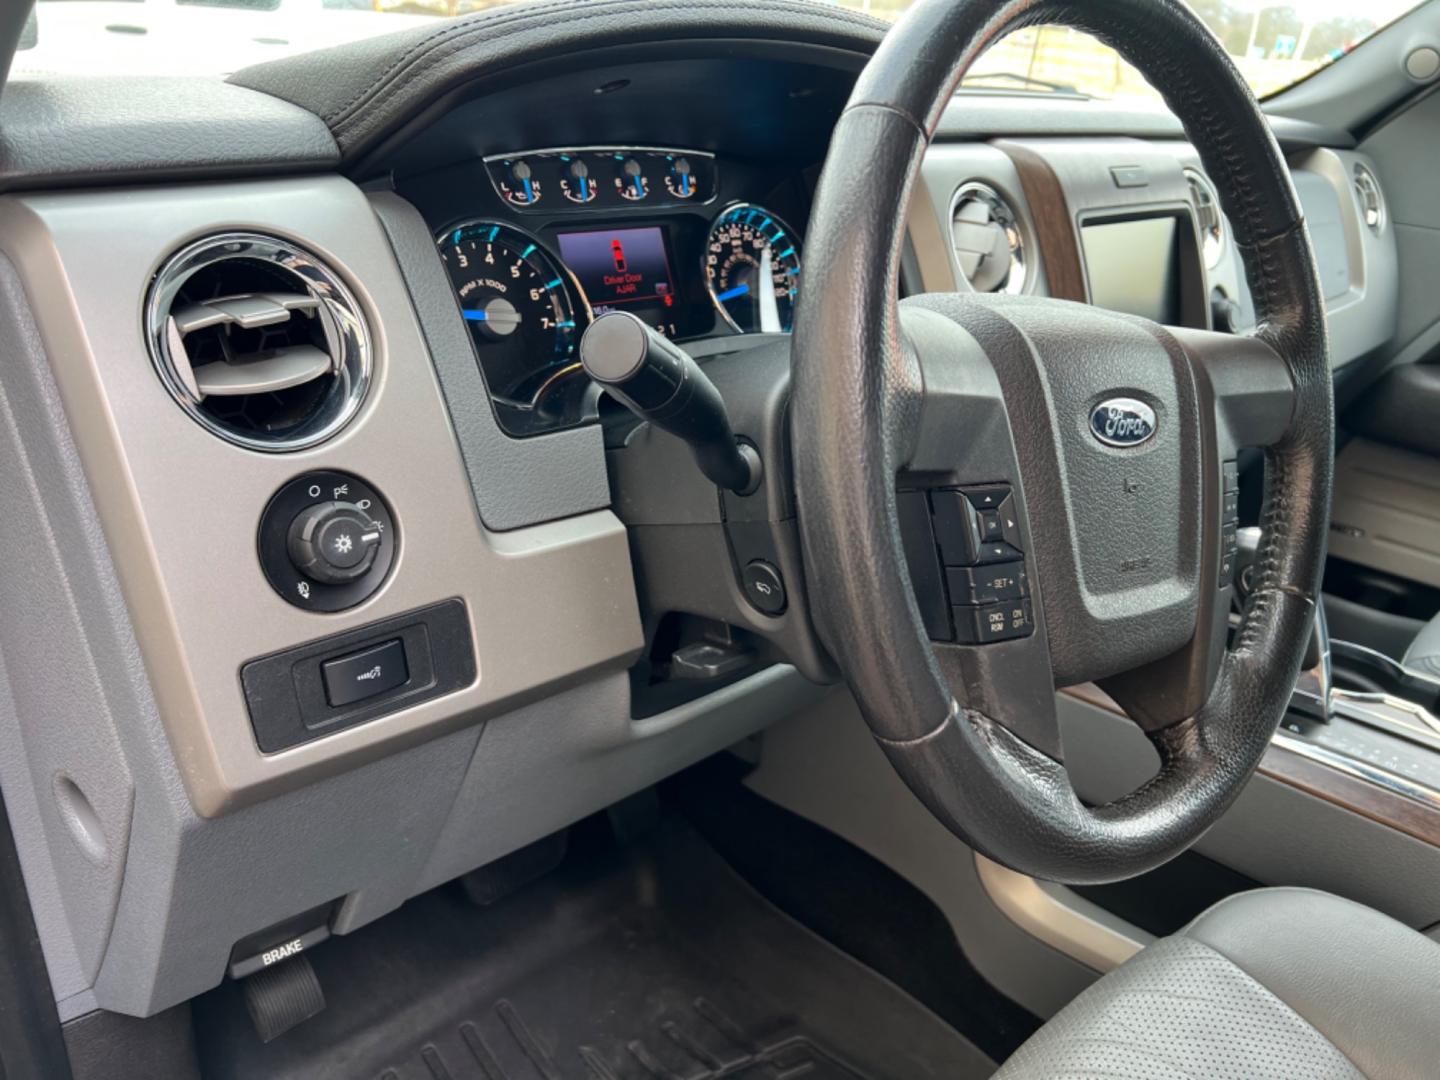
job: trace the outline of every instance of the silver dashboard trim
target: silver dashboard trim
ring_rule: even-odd
[[[975,851],[974,860],[981,885],[995,906],[1021,929],[1067,956],[1102,974],[1115,969],[1153,941],[1154,937],[1065,887],[1042,881],[1007,868]]]
[[[1416,802],[1440,811],[1440,792],[1394,773],[1305,739],[1289,734],[1282,730],[1277,732],[1272,740],[1272,744],[1355,778],[1371,783]]]
[[[559,204],[559,210],[538,210],[532,206],[515,204],[506,199],[491,168],[492,163],[510,159],[560,154],[617,153],[675,154],[708,159],[712,163],[717,159],[714,153],[684,148],[635,145],[593,145],[589,146],[560,146],[509,151],[487,155],[481,158],[493,191],[506,207],[521,213],[579,213],[594,212],[585,206]],[[652,207],[673,209],[688,206],[708,206],[714,204],[719,195],[718,172],[716,190],[708,200],[692,202],[685,200],[666,202],[638,202],[630,207],[607,207],[608,212],[645,209]]]
[[[704,157],[714,161],[715,153],[685,148],[635,145],[590,145],[588,146],[563,146],[526,149],[487,155],[481,159],[484,163],[521,157],[562,153],[625,153],[634,152],[657,153],[677,153],[689,156]]]
[[[215,436],[245,448],[267,453],[284,453],[307,449],[329,440],[352,421],[363,404],[370,387],[373,370],[373,349],[368,325],[354,297],[334,269],[304,247],[276,237],[249,232],[227,231],[204,237],[173,253],[160,269],[148,293],[145,306],[146,344],[154,367],[174,399],[191,418]],[[233,259],[275,264],[278,269],[304,281],[306,289],[324,306],[321,315],[335,331],[326,333],[338,355],[331,355],[335,384],[320,409],[321,417],[316,428],[301,436],[265,439],[244,434],[206,412],[193,388],[194,375],[187,381],[180,366],[189,367],[188,359],[173,355],[181,346],[171,324],[171,305],[188,280],[203,269]]]
[[[0,197],[0,244],[37,298],[36,325],[46,349],[180,777],[196,813],[214,818],[482,721],[592,676],[625,669],[643,646],[626,530],[608,508],[500,533],[485,528],[424,336],[390,246],[364,193],[343,177],[323,177]],[[194,238],[242,229],[282,238],[318,255],[349,283],[369,321],[376,373],[364,406],[349,425],[320,447],[292,454],[257,454],[216,438],[181,411],[155,376],[143,336],[144,299],[156,267]],[[259,753],[237,675],[246,661],[423,607],[449,595],[463,598],[471,615],[479,676],[468,688],[277,753]],[[343,613],[321,616],[291,607],[264,580],[255,544],[260,512],[277,489],[306,469],[337,469],[361,477],[385,494],[405,539],[388,580],[370,599]]]
[[[954,244],[954,213],[962,198],[974,196],[1002,205],[1014,221],[1018,243],[1011,253],[1011,268],[1004,287],[995,291],[1010,295],[1020,295],[1034,292],[1037,276],[1034,265],[1040,260],[1040,252],[1027,216],[1021,209],[1021,203],[996,187],[994,183],[972,178],[959,185],[951,197],[944,224],[953,250]],[[957,265],[957,280],[969,284]]]

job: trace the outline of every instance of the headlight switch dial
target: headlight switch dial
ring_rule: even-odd
[[[288,483],[274,495],[262,516],[258,540],[260,561],[269,584],[289,603],[309,611],[334,612],[353,607],[371,596],[382,584],[394,560],[397,540],[392,514],[380,494],[359,478],[344,473],[324,471],[304,474]]]
[[[378,523],[355,503],[331,501],[310,507],[294,519],[289,531],[288,550],[295,567],[308,578],[320,583],[338,585],[362,578],[372,566],[379,549],[382,531]]]

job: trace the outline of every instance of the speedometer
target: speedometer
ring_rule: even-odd
[[[787,332],[791,329],[800,269],[799,242],[787,225],[775,214],[753,204],[736,204],[726,209],[713,223],[706,244],[705,265],[709,293],[724,319],[739,332]]]
[[[472,222],[442,233],[436,240],[474,343],[492,398],[509,410],[533,414],[549,414],[552,422],[541,422],[538,416],[508,417],[507,428],[518,434],[552,426],[568,408],[566,402],[586,381],[575,353],[579,337],[589,319],[589,306],[570,273],[531,236],[512,226],[491,222]]]

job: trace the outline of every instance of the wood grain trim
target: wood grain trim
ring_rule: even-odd
[[[1271,745],[1257,770],[1262,775],[1431,845],[1440,847],[1440,810],[1339,770],[1279,745]],[[1060,691],[1081,701],[1121,716],[1126,715],[1111,698],[1092,683]]]
[[[1044,263],[1049,296],[1088,303],[1088,295],[1077,230],[1063,186],[1049,161],[1029,146],[1002,138],[992,144],[1011,158],[1019,175]]]

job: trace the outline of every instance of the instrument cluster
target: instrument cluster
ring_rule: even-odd
[[[593,317],[610,310],[627,310],[676,341],[757,332],[786,333],[791,327],[801,268],[800,238],[779,214],[750,202],[724,201],[716,158],[705,152],[646,148],[592,147],[490,156],[483,163],[495,195],[509,213],[461,220],[435,236],[503,428],[520,437],[583,423],[595,415],[598,392],[583,373],[576,354],[580,337]]]

